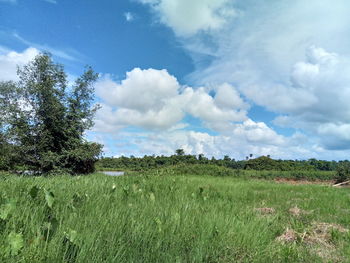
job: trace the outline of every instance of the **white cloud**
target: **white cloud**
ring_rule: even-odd
[[[211,97],[205,88],[194,89],[190,87],[185,87],[180,85],[175,77],[170,75],[166,70],[159,70],[151,69],[143,70],[136,68],[126,74],[126,78],[119,83],[112,80],[108,75],[96,84],[96,90],[97,94],[103,101],[102,109],[98,114],[96,130],[101,130],[105,129],[103,124],[105,121],[107,128],[113,123],[118,130],[122,127],[130,125],[150,129],[157,129],[159,130],[170,129],[176,125],[184,118],[185,114],[189,114],[203,121],[206,126],[215,130],[222,130],[229,129],[232,123],[243,121],[248,118],[246,116],[249,105],[243,101],[239,94],[232,86],[226,84],[216,87],[216,97]]]
[[[22,66],[26,64],[30,61],[37,55],[40,53],[37,49],[31,47],[27,49],[22,52],[11,51],[5,48],[0,48],[0,80],[5,81],[11,80],[15,81],[18,80],[17,73],[17,68],[18,66]]]
[[[102,98],[107,105],[103,105],[104,110],[109,110],[109,115],[114,116],[116,125],[131,125],[151,129],[167,129],[178,123],[183,118],[184,114],[178,97],[180,86],[176,79],[165,70],[155,70],[153,69],[143,70],[136,68],[127,74],[126,79],[117,84],[107,76],[96,84],[96,89],[97,95]]]
[[[309,136],[309,140],[318,142],[318,147],[313,150],[328,149],[350,149],[350,139],[346,135],[350,121],[350,42],[350,15],[350,6],[347,0],[334,1],[330,0],[290,1],[286,0],[274,1],[238,0],[230,3],[229,8],[237,15],[231,16],[219,16],[220,22],[218,27],[205,24],[197,23],[196,16],[193,16],[194,24],[186,26],[180,23],[191,21],[191,18],[184,19],[186,12],[195,14],[202,8],[209,8],[208,15],[218,15],[212,10],[228,5],[227,1],[212,1],[219,5],[210,7],[206,5],[206,1],[187,4],[183,1],[159,0],[159,1],[143,0],[151,5],[161,22],[173,29],[193,59],[197,69],[187,78],[200,86],[217,85],[224,82],[233,83],[240,93],[256,104],[264,107],[271,111],[281,115],[274,122],[285,126],[301,129]],[[182,7],[187,9],[185,13],[180,11]],[[203,59],[209,62],[203,65]],[[203,34],[196,34],[199,30]],[[184,39],[183,36],[192,36]]]
[[[296,63],[291,73],[291,86],[275,90],[278,98],[283,99],[289,97],[289,104],[282,105],[273,103],[273,99],[267,97],[267,94],[261,93],[256,101],[274,110],[283,112],[286,115],[276,118],[275,123],[284,126],[288,126],[303,129],[310,132],[314,135],[319,136],[320,142],[326,149],[350,149],[350,138],[347,134],[349,130],[350,120],[350,60],[341,57],[335,53],[330,53],[321,48],[312,47],[307,50],[306,57],[306,61]],[[285,93],[284,90],[291,92],[299,91],[303,93],[305,97],[299,96],[290,96],[291,93]],[[307,104],[301,103],[306,97],[314,99]]]
[[[125,18],[127,22],[130,22],[134,20],[135,18],[133,13],[129,12],[125,12],[124,15]]]
[[[231,129],[232,123],[246,120],[247,110],[250,106],[243,101],[236,90],[231,85],[225,84],[218,87],[217,92],[214,98],[208,94],[204,87],[196,89],[190,88],[185,89],[181,96],[184,103],[185,101],[184,110],[193,116],[202,120],[205,126],[214,130],[224,132]],[[222,97],[225,92],[227,96],[225,101]]]
[[[226,154],[236,158],[242,158],[251,153],[255,156],[268,154],[275,158],[313,158],[339,159],[350,154],[350,98],[350,30],[350,6],[347,0],[334,1],[330,0],[289,1],[223,0],[137,0],[151,8],[157,21],[171,28],[194,60],[196,71],[187,77],[197,88],[183,86],[166,71],[135,69],[127,74],[126,79],[120,82],[107,78],[100,82],[98,91],[105,104],[98,114],[96,130],[115,134],[115,140],[122,141],[126,145],[117,145],[121,152],[138,155],[151,154],[173,154],[175,149],[183,148],[187,153],[213,155],[220,157]],[[279,134],[265,123],[254,121],[247,116],[250,106],[245,99],[280,115],[274,123],[299,130],[289,137]],[[199,131],[191,131],[191,123],[183,123],[185,115],[190,115],[203,121]],[[144,132],[125,132],[123,128],[132,126],[144,128]]]
[[[111,76],[107,75],[97,83],[96,90],[103,103],[100,111],[98,111],[94,131],[103,136],[115,135],[114,140],[126,142],[117,146],[118,152],[112,154],[121,154],[142,156],[146,154],[168,155],[173,154],[175,149],[183,148],[186,153],[193,154],[203,153],[208,156],[213,155],[217,157],[221,157],[226,154],[236,158],[243,158],[252,152],[255,156],[268,155],[278,158],[295,158],[296,154],[300,158],[314,156],[314,151],[306,150],[304,146],[310,144],[303,134],[297,133],[289,138],[278,134],[263,122],[256,122],[246,117],[249,106],[242,98],[237,90],[229,84],[223,84],[212,88],[213,95],[209,95],[211,90],[205,87],[195,88],[180,85],[176,79],[165,70],[159,70],[151,69],[143,70],[136,68],[126,74],[126,78],[119,82],[112,80]],[[218,132],[216,136],[203,131],[191,131],[191,123],[182,123],[186,113],[201,120],[205,127]],[[137,132],[125,132],[125,128],[131,126],[145,129],[143,133]]]
[[[230,133],[226,134],[211,135],[206,132],[202,132],[187,130],[161,131],[154,132],[150,131],[144,132],[120,132],[115,134],[112,140],[124,143],[117,143],[115,146],[117,150],[107,153],[107,155],[115,154],[120,155],[122,154],[139,156],[156,154],[157,155],[169,155],[174,154],[175,150],[179,148],[184,149],[187,154],[204,154],[209,157],[214,156],[219,158],[228,155],[237,159],[243,159],[251,153],[255,156],[270,155],[274,158],[284,158],[288,159],[297,157],[301,158],[318,157],[313,151],[305,149],[305,137],[301,134],[296,134],[289,138],[277,134],[270,128],[263,123],[249,120],[236,125]]]
[[[190,36],[202,31],[207,31],[219,29],[224,25],[227,19],[236,15],[236,11],[233,9],[231,0],[194,0],[190,1],[184,0],[139,0],[141,3],[150,5],[152,9],[157,15],[160,21],[174,30],[177,35],[182,36]]]
[[[154,110],[162,108],[166,104],[167,100],[177,95],[180,88],[180,86],[175,77],[169,75],[166,70],[159,70],[151,69],[143,70],[136,68],[126,74],[126,79],[122,80],[120,84],[116,83],[109,78],[107,78],[98,83],[97,88],[97,94],[107,102],[114,106],[120,106],[125,108],[134,109],[141,111],[145,111],[149,109]]]

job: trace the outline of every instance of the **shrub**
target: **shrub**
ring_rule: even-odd
[[[344,182],[350,180],[350,163],[348,162],[342,162],[338,167],[336,171],[336,183],[339,183]]]
[[[75,174],[86,174],[91,173],[95,171],[95,164],[100,154],[103,146],[97,143],[93,143],[85,142],[76,147],[72,150],[66,152],[64,156],[64,167],[70,169],[70,173]]]

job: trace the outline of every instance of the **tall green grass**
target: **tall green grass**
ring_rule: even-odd
[[[316,185],[301,185],[295,186],[265,181],[249,180],[239,178],[188,175],[164,176],[149,175],[141,176],[109,177],[98,173],[90,176],[80,177],[61,176],[49,178],[35,177],[24,178],[8,175],[0,176],[0,262],[198,262],[325,262],[324,258],[315,253],[313,247],[304,245],[300,240],[289,244],[282,244],[274,240],[288,228],[293,229],[301,233],[309,229],[313,222],[338,223],[349,229],[350,225],[349,207],[350,201],[350,190]],[[334,233],[331,241],[336,250],[330,257],[348,263],[350,256],[350,235],[346,233]],[[296,205],[307,212],[299,217],[293,216],[287,211]],[[268,215],[259,214],[255,208],[268,207],[275,209],[275,213]]]
[[[206,175],[224,177],[236,177],[249,179],[253,178],[264,179],[276,179],[280,178],[282,179],[305,180],[313,181],[320,180],[326,181],[331,180],[335,180],[336,176],[336,173],[332,171],[305,171],[301,170],[289,171],[267,171],[247,170],[233,169],[215,165],[196,164],[190,165],[182,164],[171,166],[155,169],[151,169],[140,172],[134,171],[136,172],[129,171],[128,173],[131,175],[143,174],[152,175]]]

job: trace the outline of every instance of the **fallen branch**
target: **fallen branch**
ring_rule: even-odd
[[[343,182],[333,185],[334,187],[339,186],[346,184],[349,184],[350,182],[350,180],[348,181]]]

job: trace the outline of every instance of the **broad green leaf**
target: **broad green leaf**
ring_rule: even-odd
[[[11,232],[8,236],[8,243],[11,255],[17,255],[22,248],[24,243],[22,234],[20,233]]]
[[[45,190],[45,199],[49,208],[52,208],[55,198],[54,199],[54,195],[51,191],[47,191],[45,188],[44,192]]]
[[[15,209],[16,205],[15,201],[11,200],[4,204],[0,207],[0,219],[5,220],[7,219],[11,212]]]
[[[29,193],[33,200],[34,199],[37,197],[37,196],[40,189],[41,188],[36,187],[38,186],[34,186],[30,189]]]

